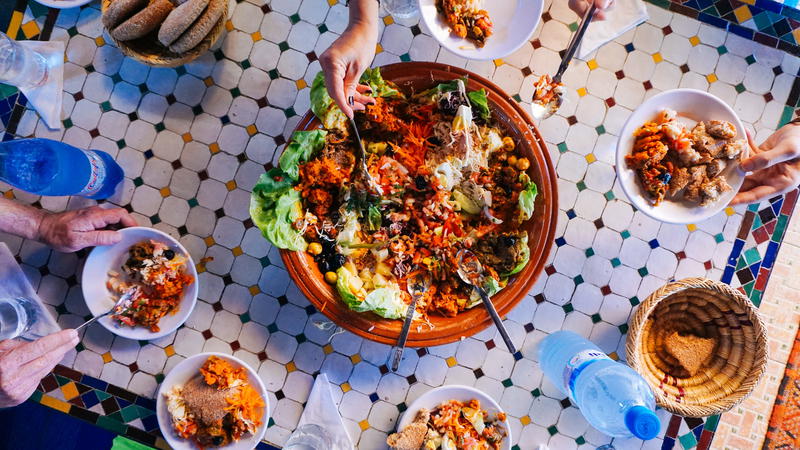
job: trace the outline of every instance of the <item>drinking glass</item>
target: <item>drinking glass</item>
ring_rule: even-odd
[[[380,0],[381,5],[386,11],[389,14],[396,19],[407,19],[418,15],[419,9],[418,0]]]
[[[305,424],[295,430],[283,447],[284,450],[329,450],[331,445],[331,440],[325,429],[318,425],[312,424]]]
[[[26,298],[18,297],[14,298],[0,298],[0,341],[15,338],[27,332],[33,325],[36,321],[36,306],[32,301]]]
[[[17,42],[0,31],[0,83],[4,83],[19,87],[35,87],[44,83],[47,78],[48,70],[48,66],[45,59],[41,54],[21,45]]]

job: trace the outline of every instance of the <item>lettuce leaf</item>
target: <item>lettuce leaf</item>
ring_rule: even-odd
[[[338,107],[329,95],[326,87],[323,73],[319,72],[312,83],[310,91],[310,96],[311,110],[319,119],[322,123],[324,128],[329,129],[346,129],[346,123],[347,119],[343,112]]]
[[[527,232],[523,232],[520,241],[521,245],[521,249],[517,263],[517,264],[509,273],[500,274],[501,277],[508,277],[516,274],[523,270],[527,264],[530,258],[530,249],[528,245],[528,237]]]
[[[519,179],[523,183],[524,187],[519,196],[518,203],[520,211],[520,216],[523,221],[530,219],[534,211],[535,203],[535,199],[538,193],[537,185],[528,177],[528,174],[521,174]]]
[[[399,91],[383,79],[379,68],[369,68],[365,70],[360,79],[361,84],[369,85],[373,96],[382,97],[394,97],[400,95]]]
[[[252,197],[258,197],[261,207],[265,209],[272,208],[282,194],[292,189],[294,181],[279,168],[276,167],[271,169],[267,172],[261,175],[257,183],[253,188],[252,193]]]
[[[258,226],[265,238],[275,246],[282,249],[297,251],[305,251],[307,243],[301,233],[293,227],[293,222],[302,217],[301,197],[299,192],[291,188],[275,197],[271,193],[268,197],[254,193],[251,197],[250,214],[254,224]],[[270,206],[265,206],[270,202]]]
[[[497,280],[490,276],[486,276],[484,280],[483,289],[488,294],[490,298],[499,292],[502,288]],[[481,303],[482,301],[479,293],[474,289],[473,289],[470,295],[469,301],[466,307],[471,308]]]
[[[488,121],[491,116],[490,110],[488,104],[487,92],[482,88],[477,91],[471,91],[466,94],[477,116],[484,121]]]
[[[337,270],[337,281],[336,286],[337,290],[345,304],[351,309],[357,312],[364,312],[369,310],[364,300],[366,293],[363,287],[363,282],[356,273],[351,272],[347,267],[343,266]]]
[[[363,303],[365,307],[382,317],[389,319],[399,319],[404,318],[407,312],[408,305],[402,299],[402,295],[400,289],[395,285],[390,287],[384,287],[376,289],[368,293]]]
[[[327,131],[323,130],[314,130],[310,131],[298,131],[293,134],[291,143],[284,150],[279,159],[279,165],[281,170],[294,180],[299,179],[299,163],[308,161],[312,155],[323,148]]]

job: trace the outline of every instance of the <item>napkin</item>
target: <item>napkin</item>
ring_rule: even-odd
[[[0,242],[0,297],[12,297],[10,298],[22,297],[31,300],[37,308],[37,318],[31,329],[21,336],[22,339],[33,340],[38,338],[62,330],[49,311],[38,296],[30,284],[27,277],[19,266],[5,243]]]
[[[48,77],[43,85],[35,87],[18,87],[38,113],[49,129],[61,129],[61,115],[63,95],[63,70],[65,46],[64,42],[58,41],[17,41],[21,46],[26,47],[42,55],[46,60],[48,67]]]
[[[306,424],[311,424],[318,425],[329,434],[330,444],[330,448],[324,450],[353,450],[354,446],[345,428],[340,415],[330,391],[330,385],[327,377],[324,373],[318,375],[315,382],[306,404],[305,409],[298,423],[297,429]]]
[[[604,44],[613,40],[644,22],[649,18],[645,4],[642,0],[615,0],[613,6],[606,11],[606,19],[602,21],[592,21],[589,26],[584,36],[577,54],[578,59],[584,60],[592,53]]]

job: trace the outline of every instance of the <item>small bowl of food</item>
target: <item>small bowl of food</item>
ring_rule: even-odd
[[[143,227],[132,227],[120,230],[123,239],[115,245],[95,247],[87,257],[82,276],[82,291],[90,312],[95,316],[108,312],[122,295],[131,290],[135,290],[135,294],[115,312],[97,321],[112,333],[129,339],[148,340],[159,338],[172,332],[185,322],[194,308],[198,294],[197,275],[194,263],[188,252],[177,240],[159,230]]]
[[[433,389],[422,395],[410,405],[398,422],[397,432],[390,435],[387,439],[387,444],[393,450],[412,450],[432,448],[455,449],[478,448],[496,450],[510,450],[512,446],[512,437],[506,415],[495,401],[486,394],[472,387],[460,385],[449,385]]]
[[[747,157],[749,148],[744,127],[732,109],[720,99],[706,92],[692,89],[675,89],[655,95],[640,105],[631,115],[622,129],[618,142],[616,160],[617,175],[623,190],[635,207],[647,215],[662,222],[687,224],[703,221],[724,209],[742,185],[745,175],[738,162]]]
[[[157,419],[164,438],[173,450],[186,450],[200,448],[223,448],[231,450],[242,450],[255,448],[265,433],[269,416],[268,393],[256,372],[242,361],[232,356],[218,353],[201,353],[188,358],[175,366],[166,376],[157,393]]]
[[[455,54],[468,59],[481,60],[491,60],[504,57],[512,53],[529,41],[539,23],[544,4],[543,0],[511,0],[495,1],[473,0],[419,0],[420,11],[423,20],[433,36],[440,44]]]

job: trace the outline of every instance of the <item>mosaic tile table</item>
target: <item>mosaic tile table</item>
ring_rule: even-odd
[[[745,208],[729,208],[708,221],[687,226],[660,224],[633,210],[616,182],[613,165],[616,135],[633,108],[654,93],[681,86],[710,91],[732,105],[760,141],[792,117],[800,95],[800,59],[775,48],[797,53],[795,33],[783,33],[783,20],[796,29],[791,6],[768,1],[651,1],[649,21],[604,47],[586,62],[575,61],[563,77],[569,89],[564,107],[540,126],[557,167],[560,211],[558,236],[550,264],[527,298],[507,316],[506,326],[525,357],[517,362],[499,345],[494,328],[452,345],[406,352],[398,374],[386,367],[390,348],[333,329],[290,281],[276,250],[268,245],[248,217],[249,188],[276,159],[292,129],[309,106],[308,86],[319,69],[317,57],[346,26],[347,9],[335,0],[247,0],[232,4],[228,33],[218,48],[194,63],[175,69],[151,69],[123,57],[102,33],[97,4],[58,12],[21,0],[0,12],[0,24],[12,37],[67,41],[63,130],[50,132],[14,90],[0,85],[0,116],[4,140],[20,136],[41,136],[111,152],[127,172],[124,189],[110,202],[130,209],[141,223],[177,236],[198,262],[209,255],[214,260],[199,266],[200,300],[190,320],[176,333],[149,343],[116,338],[101,327],[91,327],[54,373],[44,379],[33,400],[153,446],[164,447],[153,412],[155,390],[167,371],[186,356],[209,350],[232,353],[254,366],[269,390],[272,416],[264,440],[280,446],[295,427],[316,373],[327,372],[348,431],[360,449],[379,448],[407,404],[432,387],[454,383],[474,385],[497,399],[509,414],[516,448],[528,449],[544,443],[555,449],[594,448],[612,440],[589,427],[576,408],[541,377],[533,347],[546,333],[567,328],[589,337],[614,358],[622,358],[630,311],[653,290],[674,277],[705,276],[734,284],[759,304],[798,192]],[[440,48],[420,23],[400,24],[385,16],[375,65],[414,60],[432,60],[464,67],[493,80],[518,101],[530,102],[535,75],[554,72],[577,19],[560,1],[549,2],[535,40],[504,60],[470,63]],[[40,244],[2,235],[63,327],[76,326],[89,315],[77,281],[85,254],[56,254]],[[616,448],[709,448],[718,419],[684,419],[659,411],[665,434],[650,442],[613,440]],[[91,203],[79,198],[39,198],[5,187],[5,196],[56,211]],[[770,26],[776,42],[761,44]]]

